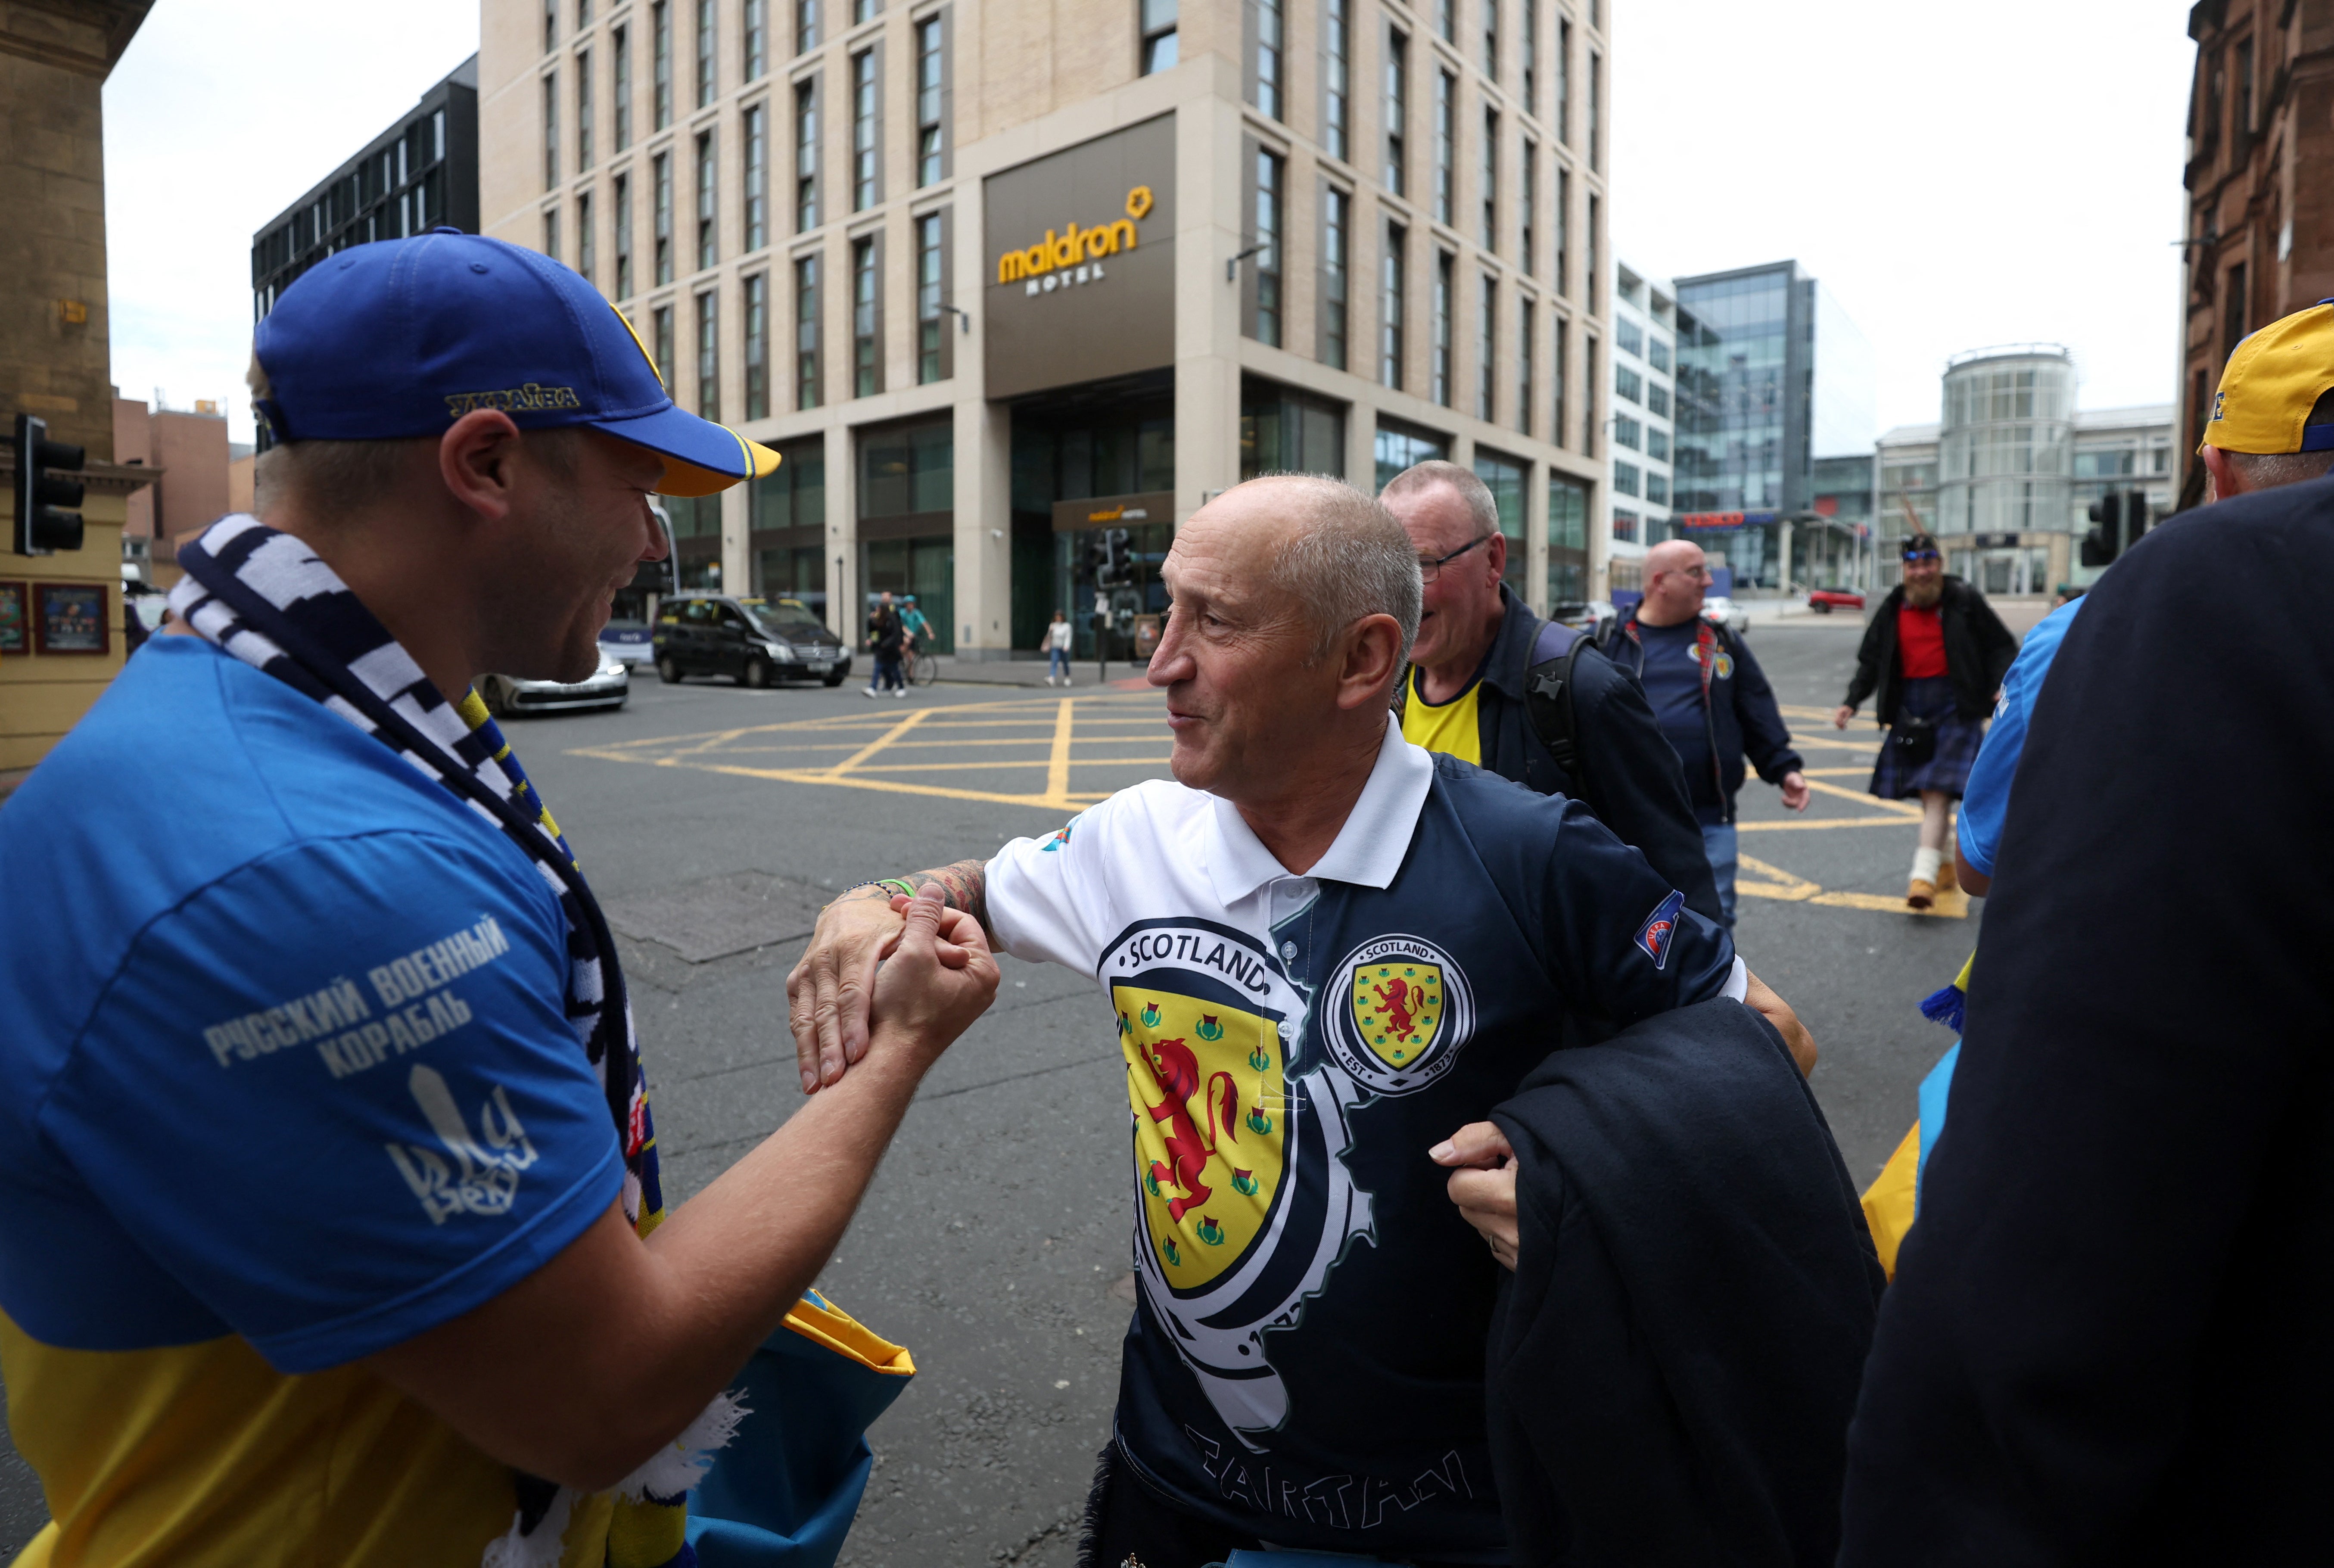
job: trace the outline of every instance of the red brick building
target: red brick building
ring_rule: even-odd
[[[2180,502],[2183,508],[2201,502],[2205,473],[2194,456],[2222,366],[2241,338],[2270,321],[2334,295],[2334,0],[2199,0],[2190,13],[2188,33],[2198,47],[2189,113],[2188,191],[2180,439],[2187,449]]]

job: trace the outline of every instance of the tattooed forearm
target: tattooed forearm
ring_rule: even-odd
[[[935,889],[943,905],[969,913],[991,937],[986,907],[985,861],[970,858],[942,868],[914,872],[907,879],[921,890]]]

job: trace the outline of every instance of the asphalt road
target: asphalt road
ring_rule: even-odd
[[[863,880],[990,852],[1010,837],[1049,831],[1100,794],[1166,770],[1159,698],[1147,693],[941,687],[871,701],[848,686],[755,692],[705,683],[668,689],[648,678],[622,713],[536,718],[510,726],[512,742],[574,844],[619,932],[652,1085],[669,1202],[697,1192],[801,1103],[782,983],[824,899]],[[1130,1301],[1124,1086],[1108,1015],[1086,985],[1060,971],[1006,959],[999,1001],[932,1072],[821,1289],[915,1355],[920,1373],[871,1434],[877,1468],[843,1563],[879,1568],[998,1563],[1067,1568],[1095,1457],[1106,1434]],[[1876,739],[1868,725],[1840,736],[1827,721],[1853,663],[1856,621],[1760,628],[1751,636],[1822,790],[1803,819],[1754,781],[1742,797],[1744,884],[1737,941],[1749,964],[1798,1008],[1823,1051],[1814,1083],[1853,1174],[1869,1180],[1913,1119],[1914,1085],[1951,1040],[1917,1015],[1919,998],[1953,977],[1977,936],[1972,908],[1918,919],[1902,911],[1914,822],[1861,794]],[[36,1487],[13,1452],[0,1452],[0,1560],[13,1554],[43,1516]]]

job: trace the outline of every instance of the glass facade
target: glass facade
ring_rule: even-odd
[[[749,490],[749,533],[753,592],[771,599],[794,598],[824,617],[826,595],[825,441],[814,437],[776,446],[782,459],[777,471],[754,482]]]
[[[1550,472],[1548,483],[1548,546],[1547,587],[1550,606],[1586,601],[1589,583],[1588,539],[1589,485],[1575,477]]]
[[[1344,478],[1345,465],[1345,410],[1342,404],[1251,377],[1244,380],[1239,432],[1241,481],[1269,474],[1301,473]]]
[[[1444,434],[1405,424],[1382,415],[1378,418],[1374,439],[1374,488],[1381,490],[1397,475],[1421,462],[1436,459],[1447,460],[1450,454],[1450,438]]]
[[[1530,466],[1524,460],[1479,447],[1474,459],[1474,470],[1491,494],[1496,507],[1500,532],[1507,541],[1507,560],[1502,580],[1520,596],[1529,599],[1526,557],[1525,490]]]
[[[2070,358],[2061,351],[1982,357],[1949,367],[1943,381],[1943,418],[1940,447],[1941,485],[1940,534],[2072,531],[2088,524],[2074,507],[2073,438],[2076,374]]]

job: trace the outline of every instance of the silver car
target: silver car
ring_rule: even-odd
[[[527,679],[502,675],[487,675],[477,683],[478,693],[491,713],[500,717],[526,713],[623,707],[629,697],[630,667],[603,648],[595,673],[581,682],[566,683]]]
[[[1748,612],[1730,597],[1719,595],[1707,595],[1704,600],[1702,611],[1703,618],[1723,626],[1739,636],[1747,633],[1750,623]]]

